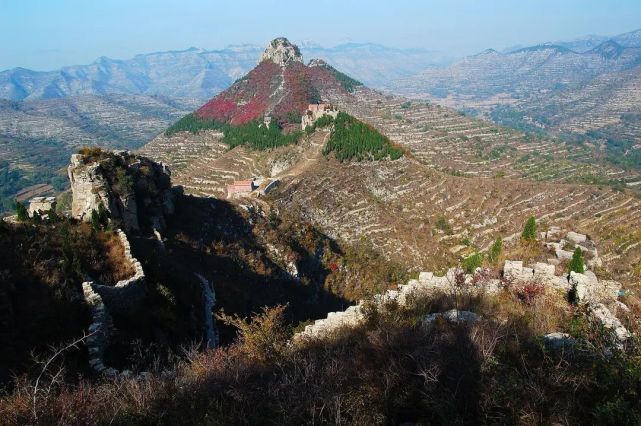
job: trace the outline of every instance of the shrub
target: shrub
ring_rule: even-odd
[[[476,270],[476,269],[480,267],[482,263],[482,256],[480,253],[476,253],[464,259],[462,263],[462,266],[466,273],[473,274]]]
[[[93,230],[97,232],[101,230],[101,226],[98,212],[94,209],[92,209],[91,216],[91,222]]]
[[[232,325],[238,329],[238,341],[246,355],[252,359],[263,362],[276,359],[282,355],[287,346],[287,340],[289,336],[289,331],[285,324],[284,317],[286,306],[281,305],[271,308],[264,307],[261,313],[257,314],[250,320],[241,317],[237,315],[230,316],[222,312],[217,315],[217,318],[229,325]]]
[[[499,236],[497,238],[490,248],[488,255],[488,261],[493,264],[494,264],[499,260],[503,249],[502,240]]]
[[[448,221],[445,217],[442,216],[437,219],[435,226],[438,229],[442,231],[447,235],[451,235],[453,232],[452,228]]]
[[[521,236],[522,240],[528,243],[531,243],[536,241],[537,226],[535,217],[530,217],[526,222]]]
[[[99,147],[83,147],[78,150],[78,154],[84,155],[84,162],[87,164],[106,158],[109,154]]]
[[[569,272],[584,273],[584,261],[582,251],[579,247],[576,247],[573,254],[572,258],[569,264]]]
[[[525,303],[529,305],[533,303],[537,298],[545,294],[545,287],[541,283],[530,281],[532,282],[527,282],[520,286],[515,289],[516,296]]]
[[[15,208],[17,216],[18,221],[25,221],[29,219],[28,211],[27,210],[26,206],[21,203],[17,201],[16,200]]]

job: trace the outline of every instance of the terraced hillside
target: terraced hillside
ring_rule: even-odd
[[[226,197],[225,186],[233,181],[258,177],[280,179],[280,187],[265,198],[268,203],[309,220],[329,236],[343,242],[368,245],[392,260],[401,262],[412,269],[442,269],[458,261],[461,257],[486,248],[498,237],[508,240],[517,239],[527,218],[534,215],[543,226],[559,225],[592,235],[602,249],[606,267],[629,279],[638,273],[641,256],[641,235],[638,230],[641,200],[624,187],[626,182],[633,189],[641,179],[639,174],[596,160],[597,146],[564,143],[554,138],[540,138],[467,117],[448,108],[386,95],[363,87],[357,87],[352,91],[319,91],[322,98],[374,127],[407,150],[408,155],[394,161],[341,161],[321,153],[333,128],[321,129],[291,145],[269,150],[253,150],[241,145],[231,149],[223,143],[222,135],[209,129],[195,133],[180,132],[167,136],[161,135],[142,149],[142,153],[176,166],[172,179],[191,193],[203,196]]]
[[[58,191],[66,187],[66,171],[59,171],[67,164],[69,155],[81,146],[96,145],[117,149],[136,148],[147,142],[174,121],[196,106],[190,101],[177,101],[159,97],[112,95],[104,97],[92,96],[17,102],[0,100],[0,196],[2,204],[0,212],[12,208],[13,197],[21,190],[35,184],[44,185],[53,184]]]
[[[579,87],[602,74],[627,70],[639,64],[641,57],[641,48],[623,46],[612,39],[587,52],[577,53],[561,46],[547,45],[534,46],[507,53],[501,53],[491,49],[464,59],[446,68],[432,68],[414,77],[394,82],[389,88],[402,95],[436,98],[440,103],[459,108],[475,108],[482,107],[484,103],[494,104],[517,103],[536,94]],[[497,103],[497,97],[503,98]]]
[[[610,139],[616,141],[629,141],[639,149],[641,142],[641,66],[626,71],[605,74],[574,90],[567,90],[545,96],[537,96],[526,103],[495,109],[491,116],[495,121],[518,126],[529,126],[562,135],[574,134],[584,137],[599,139]]]
[[[276,177],[282,181],[280,188],[267,198],[281,208],[293,211],[321,227],[326,234],[341,241],[360,243],[363,239],[390,258],[418,268],[444,268],[459,260],[460,256],[486,249],[498,236],[507,240],[518,238],[524,222],[531,215],[547,225],[570,226],[593,237],[602,249],[606,267],[617,270],[623,276],[639,268],[641,256],[641,234],[637,229],[641,219],[641,202],[639,198],[606,185],[588,185],[563,182],[578,178],[579,164],[575,159],[562,160],[569,164],[565,175],[544,175],[533,173],[534,166],[527,167],[530,160],[522,160],[522,169],[496,178],[496,170],[511,169],[510,159],[521,158],[516,156],[480,161],[464,170],[478,171],[477,175],[456,176],[441,170],[438,159],[455,156],[468,145],[463,144],[432,158],[421,155],[420,146],[438,146],[437,142],[427,139],[413,143],[390,130],[388,134],[396,141],[407,146],[414,155],[397,161],[369,162],[342,162],[319,155],[318,146],[324,143],[327,133],[320,131],[295,146],[269,151],[252,151],[240,146],[229,151],[215,142],[215,136],[206,132],[196,135],[182,134],[172,137],[186,147],[203,146],[200,157],[187,150],[173,150],[171,156],[161,153],[170,142],[169,138],[159,138],[144,148],[143,153],[152,156],[164,155],[163,160],[182,165],[173,179],[193,194],[225,197],[225,185],[234,180],[255,176]],[[529,144],[542,151],[541,158],[564,148],[555,147],[552,139],[546,143],[526,142],[514,132],[515,152],[526,155]],[[473,133],[482,122],[455,115],[460,122],[469,125]],[[423,105],[418,111],[424,108],[440,110],[442,114],[456,114],[446,109]],[[372,115],[372,122],[382,129],[388,121],[376,121]],[[544,165],[546,159],[534,159]],[[366,94],[357,92],[356,99]],[[464,163],[454,162],[460,169]],[[613,168],[607,173],[619,173]],[[586,163],[586,167],[599,168]]]
[[[462,60],[446,68],[430,69],[414,77],[391,83],[388,88],[396,93],[416,98],[431,100],[513,128],[579,141],[586,141],[600,147],[601,156],[620,166],[639,169],[641,165],[641,122],[639,106],[641,49],[637,43],[641,30],[607,40],[587,51],[576,52],[565,47],[549,44],[525,48],[506,53],[489,50]]]
[[[351,113],[376,127],[395,141],[408,147],[417,159],[430,167],[452,174],[473,177],[499,177],[546,181],[607,184],[616,181],[635,183],[641,179],[637,172],[623,170],[611,164],[596,161],[598,151],[591,145],[570,144],[553,138],[539,137],[492,124],[486,121],[470,118],[451,109],[419,101],[409,101],[399,97],[385,96],[375,91],[364,89],[357,91],[353,97],[335,101]]]

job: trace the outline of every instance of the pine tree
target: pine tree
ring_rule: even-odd
[[[569,264],[569,272],[583,273],[585,270],[584,266],[584,262],[582,250],[578,247],[576,247],[571,260]]]
[[[536,241],[537,226],[535,217],[530,217],[526,222],[521,237],[523,241],[530,243]]]
[[[18,222],[19,221],[25,221],[29,219],[29,217],[27,209],[23,204],[17,201],[16,202],[16,207],[15,205]]]
[[[489,251],[488,258],[489,262],[494,263],[496,263],[499,259],[502,253],[502,241],[501,237],[498,237],[492,245]]]
[[[108,213],[103,204],[104,203],[100,203],[98,207],[98,217],[100,224],[104,227],[108,226],[109,220]]]
[[[102,227],[100,221],[100,216],[98,212],[94,209],[92,209],[91,216],[91,221],[93,230],[97,232],[101,230]]]

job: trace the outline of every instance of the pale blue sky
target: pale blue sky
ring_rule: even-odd
[[[451,52],[458,55],[474,53],[491,47],[499,49],[516,44],[528,45],[551,40],[571,39],[588,34],[613,35],[641,28],[641,0],[386,0],[382,1],[332,0],[275,1],[271,0],[185,0],[179,1],[149,0],[0,0],[0,70],[19,66],[41,70],[53,69],[65,65],[88,63],[102,55],[114,58],[128,58],[138,53],[186,48],[193,46],[209,49],[244,43],[264,45],[272,38],[283,35],[293,40],[312,40],[324,46],[332,46],[346,41],[378,43],[396,47],[420,47]]]

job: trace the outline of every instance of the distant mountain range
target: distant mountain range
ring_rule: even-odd
[[[254,67],[263,49],[252,45],[239,45],[220,50],[207,50],[195,48],[179,51],[170,51],[136,55],[132,59],[121,60],[102,57],[91,64],[65,67],[58,70],[44,72],[18,68],[0,72],[0,98],[14,100],[59,98],[68,96],[117,94],[136,95],[159,95],[177,98],[208,99],[228,87],[237,79]],[[390,80],[410,76],[431,65],[447,63],[447,57],[443,54],[423,49],[397,49],[369,43],[349,43],[330,48],[324,48],[308,42],[302,52],[308,57],[325,59],[329,64],[344,70],[362,81],[377,87]]]
[[[445,68],[432,67],[417,75],[393,82],[390,89],[403,94],[417,96],[429,96],[457,107],[474,107],[474,103],[486,101],[498,95],[508,101],[516,101],[543,92],[577,87],[604,73],[624,71],[641,64],[641,44],[632,46],[623,45],[614,40],[609,40],[586,52],[576,52],[564,46],[547,44],[528,47],[505,53],[490,49],[456,62]]]
[[[412,77],[395,81],[388,85],[389,90],[411,97],[427,99],[522,130],[551,133],[580,140],[589,140],[604,143],[606,154],[626,166],[641,167],[641,43],[641,29],[610,38],[591,36],[571,42],[560,42],[515,49],[502,53],[491,49],[463,59],[443,68],[432,67]]]

